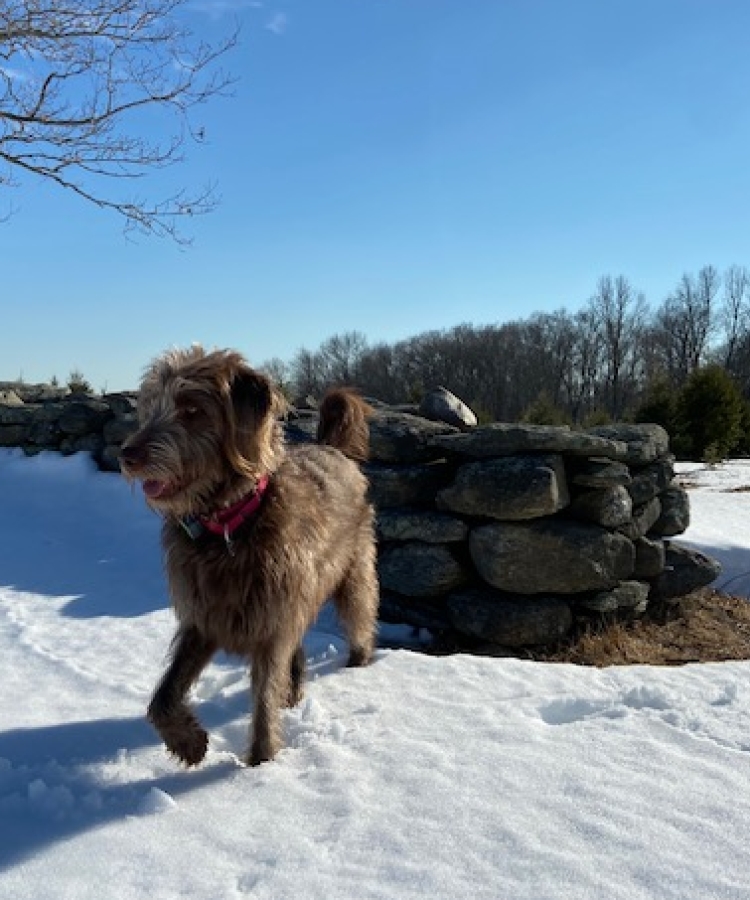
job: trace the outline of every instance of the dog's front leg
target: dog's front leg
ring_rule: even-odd
[[[254,654],[252,660],[252,688],[254,704],[251,741],[247,761],[248,765],[255,766],[272,759],[282,746],[280,712],[281,705],[289,699],[291,683],[290,678],[292,662],[292,654],[276,647],[271,650],[265,649]]]
[[[171,663],[158,686],[148,708],[147,717],[162,737],[168,750],[188,766],[195,766],[204,759],[208,746],[208,736],[186,704],[185,699],[188,691],[212,657],[216,648],[214,644],[204,638],[196,628],[191,626],[178,631],[174,642]]]

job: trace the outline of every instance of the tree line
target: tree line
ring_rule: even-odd
[[[528,318],[492,325],[461,324],[446,330],[431,330],[395,343],[371,343],[357,330],[331,336],[316,350],[301,348],[289,362],[274,358],[263,366],[293,397],[321,394],[330,384],[353,384],[365,394],[389,403],[417,402],[428,389],[441,383],[468,403],[483,421],[531,421],[578,426],[640,418],[644,411],[664,413],[672,403],[670,429],[679,430],[677,400],[685,389],[709,369],[745,403],[750,397],[750,269],[735,264],[722,273],[709,264],[696,273],[684,273],[666,298],[654,308],[625,275],[601,277],[591,298],[578,310],[531,314]]]

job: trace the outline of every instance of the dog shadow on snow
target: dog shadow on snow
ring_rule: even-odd
[[[210,737],[209,755],[200,767],[188,771],[168,757],[158,736],[144,717],[108,718],[0,731],[0,822],[0,874],[56,844],[127,818],[154,815],[192,792],[204,790],[233,776],[251,779],[255,770],[242,767],[238,760],[244,752],[253,711],[249,680],[239,659],[226,657],[229,694],[220,685],[214,698],[191,701],[191,705]],[[333,674],[342,669],[344,654],[338,652],[309,663],[308,676],[316,678]],[[136,755],[147,749],[164,752],[159,773],[143,778],[142,769],[151,766]],[[293,728],[287,720],[285,724],[289,746],[294,747]],[[128,778],[130,768],[135,777]]]
[[[138,718],[115,718],[11,730],[0,733],[0,814],[7,825],[0,829],[0,873],[60,842],[68,840],[86,831],[120,821],[128,817],[156,814],[160,800],[169,803],[166,794],[178,801],[180,797],[224,779],[237,769],[237,764],[230,760],[208,758],[202,768],[187,772],[174,764],[173,771],[151,777],[127,779],[127,767],[141,768],[129,755],[149,746],[157,747],[160,740],[145,720]],[[101,770],[110,766],[123,780],[111,781]],[[225,716],[239,715],[239,710],[231,709]],[[218,716],[205,716],[216,723]]]

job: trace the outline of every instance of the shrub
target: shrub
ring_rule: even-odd
[[[91,385],[86,379],[80,370],[75,369],[70,373],[67,384],[68,389],[73,393],[79,393],[90,394],[94,392]]]
[[[571,425],[571,420],[568,413],[556,406],[547,392],[543,390],[537,397],[535,401],[528,406],[521,416],[521,421],[528,424],[558,426]]]
[[[665,378],[655,378],[647,388],[644,402],[635,410],[634,421],[641,423],[653,423],[661,425],[674,439],[677,429],[677,411],[678,393]]]
[[[742,435],[745,404],[739,389],[725,370],[718,365],[711,365],[697,370],[691,375],[679,395],[676,410],[676,438],[674,444],[675,452],[696,459],[709,459],[713,461],[723,458],[738,446]]]
[[[606,409],[596,408],[587,413],[582,422],[582,427],[585,429],[608,425],[612,423],[612,417]]]

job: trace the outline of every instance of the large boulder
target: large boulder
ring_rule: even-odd
[[[469,542],[471,556],[480,575],[488,583],[504,591],[525,594],[551,593],[568,594],[611,588],[632,575],[635,563],[635,549],[633,543],[621,534],[598,527],[555,518],[525,523],[494,523],[477,527],[471,531]]]
[[[473,411],[461,400],[454,394],[443,386],[439,386],[426,393],[419,407],[419,414],[430,420],[443,422],[456,427],[463,431],[469,430],[477,425],[477,418]]]
[[[665,600],[682,597],[697,589],[711,584],[721,573],[721,564],[716,560],[699,551],[682,545],[671,543],[666,550],[665,569],[653,582],[652,597]]]

